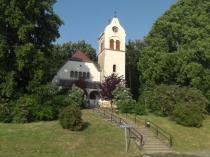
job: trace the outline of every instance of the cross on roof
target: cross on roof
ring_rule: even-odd
[[[116,11],[114,12],[115,14],[114,18],[115,16],[116,18]]]

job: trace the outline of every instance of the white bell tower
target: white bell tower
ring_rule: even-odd
[[[116,16],[111,20],[110,24],[106,26],[105,30],[100,35],[98,41],[98,64],[100,65],[101,73],[101,82],[104,78],[104,76],[108,76],[112,74],[113,73],[118,74],[118,76],[119,76],[123,75],[125,80],[125,38],[126,36],[124,28],[120,25],[118,18]]]

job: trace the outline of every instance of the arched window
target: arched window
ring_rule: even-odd
[[[90,77],[90,73],[88,71],[87,75],[87,79],[91,78]]]
[[[86,74],[87,73],[83,72],[83,77],[86,78]]]
[[[116,50],[120,50],[120,41],[118,39],[116,42]]]
[[[78,76],[78,72],[76,70],[75,72],[75,78],[79,77]]]
[[[113,68],[113,72],[116,72],[116,65],[114,63]]]
[[[82,77],[82,72],[79,72],[79,77]]]
[[[73,77],[74,72],[72,70],[70,73],[70,77]]]
[[[114,40],[112,38],[110,41],[110,49],[114,49]]]

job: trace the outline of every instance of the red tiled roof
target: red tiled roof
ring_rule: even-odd
[[[73,58],[85,61],[91,61],[82,51],[78,50],[72,55],[71,59],[72,58]]]

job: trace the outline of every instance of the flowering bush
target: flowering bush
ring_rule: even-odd
[[[132,99],[132,96],[128,88],[127,89],[124,85],[120,84],[118,85],[117,85],[115,89],[112,93],[114,96],[114,97],[113,101],[116,106],[123,112],[131,112],[133,110],[135,102],[136,101]]]
[[[75,102],[77,106],[81,108],[84,102],[84,91],[78,87],[76,86],[74,84],[69,92],[69,98]]]

